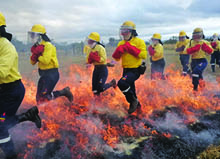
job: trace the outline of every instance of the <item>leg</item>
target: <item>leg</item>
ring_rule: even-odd
[[[215,61],[216,57],[216,53],[215,51],[212,55],[211,53],[211,60],[210,61],[212,72],[215,72]]]
[[[25,90],[23,85],[20,81],[18,84],[14,85],[11,87],[4,90],[0,90],[0,106],[1,104],[0,110],[0,114],[5,116],[5,120],[0,121],[0,129],[1,127],[0,136],[0,147],[3,151],[5,154],[6,158],[12,157],[10,158],[16,158],[16,153],[15,153],[13,141],[12,141],[10,136],[8,130],[9,129],[19,123],[18,119],[15,115],[24,97]]]
[[[127,101],[130,103],[130,107],[128,111],[129,114],[133,113],[136,109],[138,105],[138,101],[136,97],[135,88],[134,82],[140,77],[140,75],[137,71],[137,73],[131,72],[125,72],[124,74],[123,72],[123,76],[118,82],[118,86],[121,91],[122,91],[125,96]]]
[[[193,82],[192,82],[194,86],[194,90],[196,91],[198,90],[199,80],[202,79],[202,73],[206,67],[207,65],[207,61],[205,58],[204,60],[197,62],[196,61],[193,65],[193,69],[192,76]]]
[[[93,71],[92,80],[92,90],[95,95],[99,95],[100,93],[98,91],[98,87],[100,79],[99,78],[98,70],[96,67]]]

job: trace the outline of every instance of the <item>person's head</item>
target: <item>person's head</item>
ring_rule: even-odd
[[[121,36],[123,40],[129,41],[132,37],[138,36],[137,32],[136,31],[136,25],[131,21],[126,21],[121,25],[120,30],[120,36]]]
[[[202,40],[203,39],[204,39],[203,29],[201,28],[196,28],[193,30],[192,39],[198,42]]]
[[[28,41],[34,44],[39,43],[43,40],[46,41],[50,41],[50,39],[48,38],[46,34],[46,30],[44,26],[40,24],[36,24],[32,26],[31,31],[28,32]]]
[[[217,41],[219,36],[217,33],[214,33],[212,37],[213,42],[214,41]]]
[[[179,41],[184,41],[187,37],[186,32],[182,30],[182,31],[179,32]]]
[[[10,42],[12,38],[12,34],[6,32],[5,28],[6,26],[6,21],[4,16],[0,11],[0,37],[4,37],[8,39]]]
[[[155,35],[154,33],[151,39],[154,46],[155,45],[159,43],[161,43],[162,45],[161,39],[161,35],[159,33],[155,33]]]
[[[87,43],[90,48],[94,48],[97,43],[100,43],[100,37],[99,33],[95,32],[94,32],[90,33],[90,35],[86,38],[88,38]]]

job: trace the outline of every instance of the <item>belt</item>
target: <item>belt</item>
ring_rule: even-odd
[[[2,90],[6,89],[11,88],[20,83],[21,82],[20,78],[19,80],[13,82],[0,84],[0,90]]]
[[[107,67],[107,65],[103,65],[105,64],[101,65],[95,65],[95,68],[102,68]]]

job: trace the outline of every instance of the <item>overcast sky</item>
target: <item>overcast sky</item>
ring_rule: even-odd
[[[27,37],[27,33],[31,28],[33,24],[41,24],[45,26],[47,31],[48,36],[58,42],[62,42],[66,41],[70,43],[72,42],[83,41],[89,33],[95,31],[100,33],[101,39],[107,42],[110,37],[118,38],[120,25],[127,20],[132,20],[136,25],[139,36],[146,41],[156,32],[161,33],[162,39],[166,39],[174,35],[177,36],[180,30],[185,30],[190,37],[194,28],[197,27],[202,27],[204,31],[205,35],[211,35],[215,32],[220,33],[220,0],[139,0],[44,0],[1,0],[0,6],[0,10],[6,18],[7,28],[8,32],[11,32],[18,40],[26,41]]]

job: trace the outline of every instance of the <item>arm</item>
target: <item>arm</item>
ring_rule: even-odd
[[[51,60],[52,56],[52,52],[54,51],[53,45],[49,43],[50,44],[48,44],[44,46],[44,50],[41,56],[40,55],[38,59],[41,63],[45,64],[49,64]]]
[[[16,57],[16,51],[15,49],[11,47],[3,46],[2,50],[1,48],[0,57],[0,78],[6,78],[9,74],[10,70],[12,67],[14,63],[14,61]]]
[[[141,39],[140,44],[140,48],[139,46],[140,52],[138,56],[138,57],[142,59],[146,59],[147,57],[147,52],[146,45],[143,39],[142,41]]]
[[[187,50],[187,54],[193,54],[200,50],[201,46],[202,45],[198,44],[192,47],[187,48],[186,52]]]
[[[204,42],[202,45],[202,47],[201,47],[203,51],[209,54],[212,54],[214,50],[212,48],[210,45]]]

